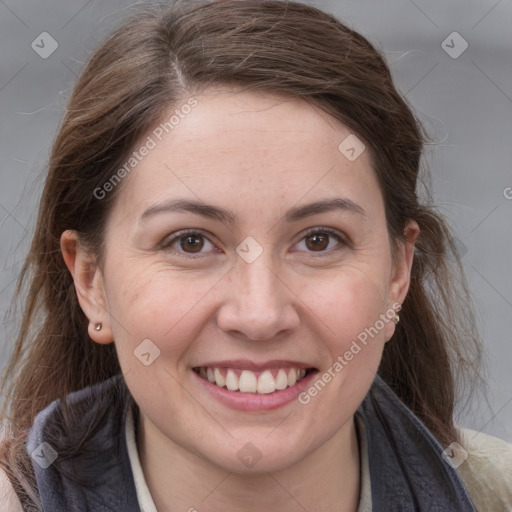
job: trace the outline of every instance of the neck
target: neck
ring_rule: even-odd
[[[319,510],[356,512],[359,500],[360,480],[360,464],[357,437],[353,418],[325,443],[301,460],[286,468],[278,471],[253,474],[239,474],[228,471],[190,452],[167,438],[141,413],[139,420],[137,443],[142,467],[150,493],[159,512],[195,511],[252,512],[264,510],[279,510],[283,512],[294,512],[306,510]]]

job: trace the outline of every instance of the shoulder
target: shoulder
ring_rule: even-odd
[[[474,504],[478,511],[503,510],[512,510],[512,445],[498,438],[469,429],[459,429],[462,447],[465,451],[465,459],[457,469],[463,481]]]
[[[7,510],[10,512],[23,512],[22,506],[6,473],[1,467],[0,470],[0,510]]]

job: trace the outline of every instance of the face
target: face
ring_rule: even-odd
[[[399,246],[394,259],[386,226],[383,199],[366,149],[356,158],[338,148],[351,131],[318,108],[300,100],[226,90],[210,90],[194,97],[197,103],[164,137],[159,131],[148,134],[155,143],[126,179],[108,220],[104,264],[92,277],[91,292],[103,306],[95,312],[82,295],[81,302],[92,323],[99,315],[105,327],[101,335],[90,328],[91,337],[101,343],[114,340],[126,382],[140,408],[148,432],[179,449],[233,472],[273,471],[287,467],[316,452],[330,440],[351,427],[354,413],[366,394],[377,371],[385,341],[393,334],[392,305],[402,302],[407,291],[413,244]],[[246,455],[262,456],[254,470],[243,460]]]

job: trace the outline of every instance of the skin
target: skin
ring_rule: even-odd
[[[408,290],[417,225],[411,221],[393,259],[385,219],[383,198],[367,150],[350,162],[337,148],[351,131],[331,116],[304,101],[219,88],[196,95],[197,105],[139,164],[125,180],[106,226],[105,260],[100,268],[72,230],[63,233],[61,243],[65,261],[74,278],[80,303],[90,321],[89,334],[96,343],[115,342],[124,376],[141,412],[137,445],[147,483],[159,511],[254,511],[267,510],[356,511],[359,495],[359,455],[353,415],[368,391],[378,367],[384,345],[395,331],[391,320],[306,406],[295,401],[273,411],[241,413],[220,403],[203,390],[191,368],[224,359],[247,359],[260,362],[273,359],[298,360],[325,373],[360,333],[396,303],[402,303]],[[238,219],[232,224],[189,212],[165,212],[140,219],[145,209],[176,199],[196,200],[230,210]],[[287,223],[283,217],[289,209],[332,197],[349,199],[364,209],[364,215],[348,210],[332,210]],[[175,234],[188,228],[204,232],[200,257],[186,245],[184,250]],[[143,339],[150,339],[160,350],[159,357],[146,367],[133,354]],[[235,252],[238,245],[250,235],[264,250],[254,262],[248,263]],[[240,462],[237,452],[249,441],[261,452],[261,459],[250,469]],[[324,236],[320,251],[305,230],[324,227],[334,229],[343,239]],[[103,322],[102,331],[94,331],[95,322]]]

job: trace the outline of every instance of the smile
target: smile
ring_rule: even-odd
[[[221,388],[225,388],[231,391],[237,391],[241,393],[247,393],[268,394],[283,390],[294,385],[305,377],[310,370],[303,368],[299,368],[291,367],[267,369],[263,371],[255,371],[244,369],[213,367],[203,367],[193,368],[200,377]]]
[[[216,402],[231,409],[247,412],[260,412],[274,410],[294,403],[297,399],[298,395],[310,386],[312,380],[317,375],[319,370],[302,362],[282,359],[262,362],[257,362],[246,359],[210,361],[191,368],[196,382],[203,391]]]

